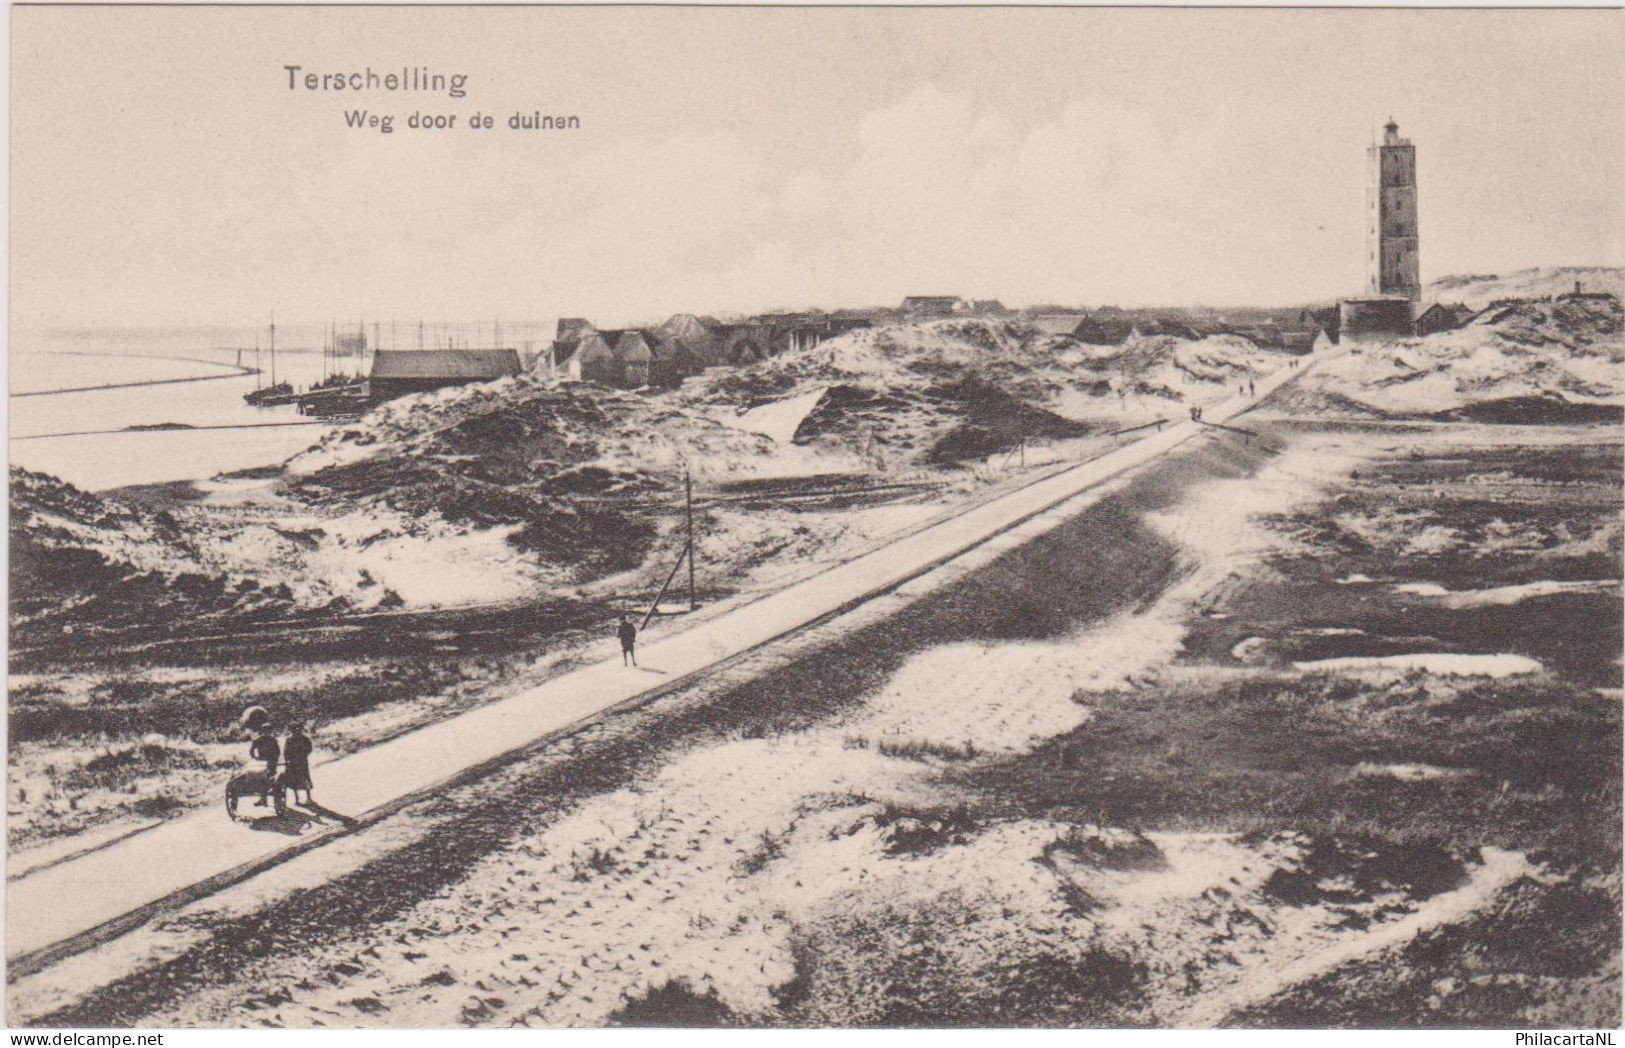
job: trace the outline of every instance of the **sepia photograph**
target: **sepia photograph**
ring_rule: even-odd
[[[958,1029],[1502,1031],[1500,1043],[1612,1045],[1622,1021],[1622,715],[1625,631],[1625,8],[20,4],[10,6],[5,1025],[26,1030]]]

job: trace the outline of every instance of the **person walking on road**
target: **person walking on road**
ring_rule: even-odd
[[[636,667],[635,646],[637,629],[627,614],[622,613],[617,631],[623,656],[623,666],[629,664]]]
[[[259,730],[260,732],[251,745],[250,758],[264,762],[267,788],[275,781],[277,766],[281,756],[281,748],[274,730],[267,721]],[[266,797],[263,793],[256,806],[266,806]]]
[[[312,783],[309,766],[309,760],[313,747],[302,722],[295,721],[290,724],[288,737],[283,748],[284,782],[288,789],[294,792],[297,804],[299,791],[305,794],[304,805],[312,804]]]
[[[1256,385],[1254,380],[1250,379],[1248,381],[1248,392],[1250,396],[1256,396]]]

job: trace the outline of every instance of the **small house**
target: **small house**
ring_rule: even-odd
[[[1141,329],[1144,334],[1166,336],[1186,340],[1195,341],[1203,337],[1197,330],[1188,324],[1173,318],[1159,318],[1149,322]]]
[[[767,359],[771,354],[769,333],[765,327],[757,324],[741,324],[724,327],[721,332],[722,357],[725,363],[738,367],[745,367]]]
[[[608,385],[619,385],[619,374],[613,347],[613,339],[621,333],[614,331],[607,332],[594,330],[585,334],[578,344],[570,361],[565,367],[576,379]]]
[[[650,353],[649,376],[650,384],[663,387],[676,387],[685,378],[703,371],[707,364],[707,359],[699,350],[692,348],[686,340],[660,336],[657,332],[644,331],[642,335]]]
[[[1460,326],[1464,319],[1459,311],[1462,307],[1433,303],[1424,308],[1417,314],[1414,322],[1415,334],[1421,336],[1454,329]]]
[[[1280,334],[1280,347],[1288,352],[1300,355],[1306,355],[1313,351],[1320,339],[1325,335],[1321,329],[1317,328],[1312,330],[1293,329]]]
[[[969,305],[959,296],[928,296],[906,296],[902,303],[901,312],[911,319],[929,319],[953,316],[967,311]]]
[[[562,377],[581,380],[581,362],[579,356],[579,349],[584,338],[595,331],[594,325],[582,318],[559,318],[555,338],[551,345],[547,370]]]

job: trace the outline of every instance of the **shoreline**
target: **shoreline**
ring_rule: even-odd
[[[60,433],[38,434],[9,437],[13,442],[86,436],[138,434],[148,433],[159,434],[171,434],[179,432],[196,432],[216,430],[235,430],[303,426],[331,425],[332,423],[319,420],[301,420],[278,422],[205,425],[179,424],[146,427],[128,426],[116,429],[75,431]],[[212,479],[212,474],[188,479],[198,481]]]

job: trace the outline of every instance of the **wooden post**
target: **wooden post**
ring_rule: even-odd
[[[640,632],[645,629],[658,608],[660,602],[687,556],[689,552],[686,550],[680,555],[654,599],[639,626]]]
[[[685,504],[686,526],[686,552],[689,569],[689,594],[690,612],[696,610],[695,571],[695,553],[693,532],[692,487],[691,474],[685,467]]]

